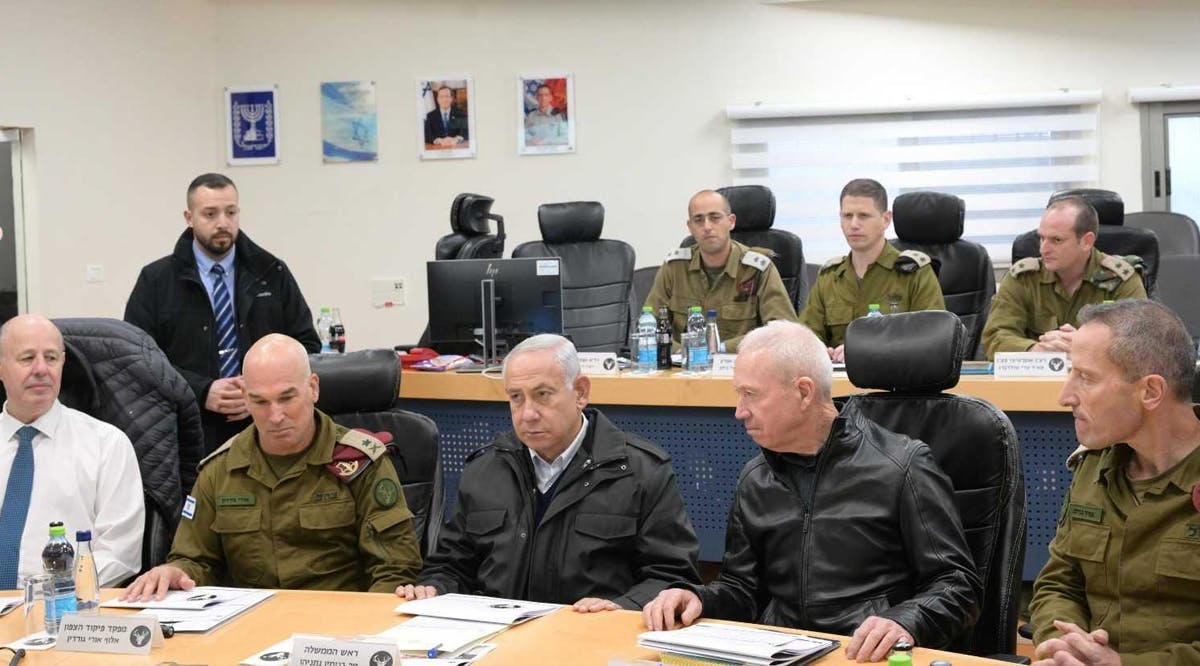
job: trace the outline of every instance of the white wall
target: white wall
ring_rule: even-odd
[[[1127,87],[1167,82],[1195,85],[1200,8],[1185,0],[1130,3],[1114,0],[1047,2],[839,0],[771,6],[748,0],[421,2],[399,0],[158,2],[59,3],[55,12],[35,2],[0,2],[23,13],[31,29],[16,33],[20,64],[0,59],[0,125],[31,124],[38,129],[38,198],[35,306],[51,314],[119,314],[139,266],[167,252],[181,227],[182,189],[195,173],[220,167],[241,186],[244,230],[291,265],[312,306],[341,305],[353,349],[415,340],[426,320],[424,268],[437,238],[449,231],[448,204],[459,191],[492,195],[511,232],[508,247],[537,237],[536,206],[543,202],[594,198],[607,206],[606,235],[635,245],[641,265],[654,265],[683,235],[686,198],[698,188],[726,184],[731,179],[724,105],[754,102],[837,102],[872,97],[965,95],[1101,87],[1102,184],[1123,193],[1130,211],[1140,208],[1140,131],[1137,110],[1125,101]],[[570,71],[576,76],[578,151],[575,155],[518,157],[515,153],[515,81],[519,72]],[[413,83],[418,76],[473,75],[479,154],[477,160],[418,161]],[[219,135],[222,85],[275,82],[280,85],[282,162],[279,166],[224,168]],[[319,82],[356,79],[377,81],[381,161],[373,164],[321,164]],[[371,310],[368,280],[378,275],[408,278],[408,307]],[[83,285],[84,263],[105,262],[110,279],[102,285]],[[830,192],[831,225],[837,195]]]

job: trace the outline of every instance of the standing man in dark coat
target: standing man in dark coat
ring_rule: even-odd
[[[188,227],[178,239],[173,253],[143,267],[127,303],[124,319],[148,332],[191,386],[201,407],[207,452],[249,425],[241,375],[242,358],[252,344],[269,333],[282,333],[298,340],[311,353],[319,352],[320,344],[308,306],[285,263],[257,245],[239,231],[239,194],[233,182],[222,174],[208,173],[194,179],[187,190],[187,208],[183,214]]]
[[[557,603],[572,603],[579,612],[640,608],[670,584],[697,584],[698,543],[688,519],[668,456],[651,442],[618,430],[600,411],[586,408],[590,390],[589,378],[582,375],[575,347],[561,335],[536,335],[517,345],[505,359],[503,373],[515,432],[503,433],[493,444],[469,455],[459,486],[454,515],[443,529],[436,552],[429,557],[416,585],[401,585],[396,594],[411,599],[458,592]]]

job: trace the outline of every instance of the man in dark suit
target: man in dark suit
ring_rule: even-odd
[[[443,147],[451,147],[466,143],[469,139],[468,120],[466,114],[455,105],[455,92],[451,87],[443,86],[436,90],[437,107],[428,113],[425,120],[425,143]]]

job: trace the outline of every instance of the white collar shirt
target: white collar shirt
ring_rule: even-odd
[[[588,422],[586,416],[581,415],[581,426],[573,441],[564,452],[553,461],[547,462],[540,457],[533,449],[529,449],[529,453],[532,459],[536,483],[539,491],[545,493],[551,488],[568,466],[580,448],[587,432]]]

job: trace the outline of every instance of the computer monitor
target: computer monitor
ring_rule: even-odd
[[[491,359],[502,355],[525,338],[540,333],[562,333],[562,296],[560,258],[544,258],[445,260],[427,262],[429,322],[429,345],[440,353],[475,354]],[[486,326],[486,319],[494,319],[496,353],[484,350],[494,326]],[[493,293],[494,311],[484,308],[484,292]]]

